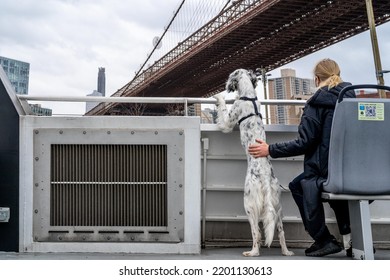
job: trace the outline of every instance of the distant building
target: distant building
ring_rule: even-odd
[[[90,101],[92,102],[86,102],[86,112],[90,111],[91,110],[99,104],[101,103],[99,102],[94,102]],[[88,96],[100,97],[104,96],[103,94],[95,90],[92,93],[87,95]]]
[[[201,116],[201,104],[194,104],[190,106],[188,106],[188,115],[191,116]]]
[[[51,116],[52,114],[52,110],[50,109],[41,107],[41,105],[39,104],[30,104],[30,108],[34,115],[43,116]]]
[[[315,90],[315,87],[313,79],[300,78],[296,77],[296,71],[293,69],[281,69],[281,77],[277,78],[268,78],[269,98],[272,99],[303,100],[309,99],[313,94]],[[299,124],[302,113],[303,106],[296,106],[276,105],[270,107],[269,113],[270,123],[273,124]]]
[[[217,111],[213,109],[207,108],[205,108],[205,109],[201,111],[201,123],[203,123],[212,124],[217,122]]]
[[[105,95],[106,82],[105,75],[105,68],[101,67],[99,67],[98,76],[98,78],[97,91],[103,94],[104,97]]]
[[[208,124],[216,123],[216,118],[217,114],[216,110],[208,108],[202,109],[202,105],[200,104],[194,104],[190,106],[188,106],[188,115],[191,116],[199,116],[200,118],[201,123],[210,123]]]
[[[30,67],[29,63],[16,60],[0,56],[0,64],[3,68],[3,69],[15,90],[16,94],[23,94],[28,95],[29,75]]]
[[[30,67],[29,63],[16,60],[0,56],[0,64],[3,68],[14,89],[17,94],[23,94],[27,95],[28,93],[29,77]],[[43,108],[40,104],[29,104],[31,110],[34,115],[45,116],[52,116],[52,110],[47,108]]]
[[[105,68],[101,67],[99,67],[97,85],[97,90],[95,90],[90,94],[86,95],[88,96],[103,97],[105,96],[105,88],[106,84],[105,75]],[[101,103],[99,102],[86,102],[86,112],[88,112]]]
[[[380,98],[379,95],[380,94],[376,91],[367,91],[362,89],[360,90],[355,90],[356,97],[359,98]],[[388,91],[386,91],[386,98],[390,98],[390,92]]]

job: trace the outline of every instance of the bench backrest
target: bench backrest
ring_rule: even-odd
[[[329,156],[328,180],[324,185],[324,191],[333,193],[344,194],[369,194],[373,195],[390,194],[390,99],[362,98],[349,98],[343,100],[341,92],[334,114],[331,134]],[[377,88],[379,86],[365,84],[363,88]],[[345,89],[345,91],[356,88],[362,88],[361,86],[352,86]],[[390,90],[389,86],[384,89]]]

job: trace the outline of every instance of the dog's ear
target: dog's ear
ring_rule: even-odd
[[[234,71],[234,72],[230,74],[228,80],[226,84],[226,91],[229,92],[233,92],[237,90],[238,84],[238,71]]]
[[[237,90],[237,86],[238,84],[237,80],[233,79],[235,80],[229,79],[227,84],[226,87],[226,91],[229,92],[233,92]]]
[[[256,75],[252,70],[248,70],[249,76],[251,81],[254,88],[256,88],[258,80]]]

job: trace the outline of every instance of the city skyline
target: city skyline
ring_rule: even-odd
[[[96,83],[96,67],[105,66],[107,76],[106,96],[110,96],[120,88],[130,81],[153,47],[153,38],[162,34],[180,1],[175,0],[159,1],[143,1],[135,5],[121,1],[67,1],[55,0],[48,2],[41,2],[26,0],[22,8],[16,1],[6,0],[0,2],[0,55],[30,62],[31,67],[29,91],[33,96],[83,96],[92,91]],[[375,71],[370,35],[367,31],[285,65],[281,68],[295,68],[298,76],[304,78],[312,78],[312,69],[318,60],[327,57],[334,59],[339,63],[343,80],[353,83],[376,83]],[[390,70],[390,53],[384,51],[390,48],[390,22],[376,27],[383,69]],[[70,113],[83,114],[85,110],[85,103],[42,102],[42,106],[52,108],[54,114]],[[280,69],[270,70],[271,77],[276,77]],[[385,82],[389,81],[389,74],[384,74]],[[10,30],[10,22],[15,23]]]

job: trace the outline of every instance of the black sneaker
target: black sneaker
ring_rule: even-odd
[[[334,254],[339,252],[342,251],[342,247],[340,246],[336,240],[332,239],[323,243],[318,249],[307,253],[305,251],[306,256],[316,257],[320,257],[325,256],[330,254]]]
[[[321,244],[317,241],[315,241],[310,247],[305,250],[305,254],[307,255],[309,253],[319,250],[321,248]]]

